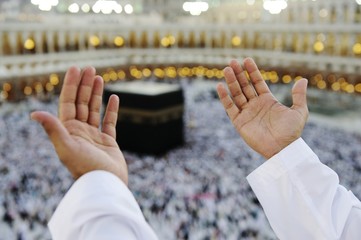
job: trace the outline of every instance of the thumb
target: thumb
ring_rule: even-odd
[[[47,134],[54,146],[58,154],[62,152],[66,148],[66,144],[69,144],[72,140],[68,132],[58,118],[47,112],[41,111],[34,111],[36,112],[32,112],[30,116],[32,120],[34,120],[42,125]]]
[[[307,99],[306,95],[307,91],[307,87],[308,83],[307,79],[302,78],[295,83],[292,89],[292,96],[293,104],[292,108],[296,110],[301,112],[304,116],[308,116]]]

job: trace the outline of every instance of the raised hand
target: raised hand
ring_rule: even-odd
[[[251,58],[246,58],[243,63],[244,68],[235,60],[230,61],[230,66],[224,69],[224,73],[231,97],[230,97],[222,83],[217,84],[217,91],[220,99],[232,123],[241,136],[249,146],[267,159],[271,158],[274,155],[301,136],[305,123],[308,117],[308,111],[306,97],[307,83],[307,79],[302,79],[296,82],[292,90],[292,96],[293,104],[290,108],[283,105],[272,95],[257,66]],[[247,71],[251,82],[248,81],[245,71]]]
[[[31,118],[42,125],[51,140],[60,159],[74,177],[76,179],[88,172],[95,170],[104,170],[112,173],[119,177],[126,185],[128,181],[128,175],[126,162],[116,142],[116,132],[115,128],[117,120],[119,103],[119,98],[115,95],[110,97],[105,113],[101,130],[99,129],[100,125],[100,110],[102,102],[103,88],[103,81],[101,77],[95,75],[95,69],[91,67],[86,68],[81,72],[80,68],[71,67],[66,74],[59,100],[59,119],[47,112],[38,111],[31,114]]]

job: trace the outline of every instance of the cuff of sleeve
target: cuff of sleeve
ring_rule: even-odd
[[[268,160],[255,170],[246,177],[251,186],[258,182],[263,185],[267,185],[280,177],[285,174],[285,173],[299,164],[305,161],[305,159],[310,159],[310,156],[315,155],[311,148],[306,144],[302,138],[299,138]]]
[[[107,205],[111,205],[114,202],[118,203],[130,211],[137,214],[142,215],[141,211],[134,197],[126,185],[116,176],[106,171],[96,170],[83,175],[73,184],[61,201],[48,224],[49,229],[53,236],[64,236],[64,229],[75,229],[80,226],[86,219],[105,211],[100,208],[109,208],[109,206],[104,206],[104,198],[114,199]],[[101,206],[95,208],[96,211],[87,211],[90,209],[94,209],[95,206]],[[80,213],[83,213],[84,217],[79,217]],[[67,227],[70,223],[72,227]]]

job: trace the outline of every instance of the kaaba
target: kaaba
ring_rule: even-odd
[[[179,84],[173,84],[154,82],[139,81],[122,82],[106,85],[103,100],[105,105],[108,101],[109,97],[113,94],[119,95],[120,100],[120,104],[116,129],[117,133],[117,143],[122,150],[127,150],[139,153],[158,155],[184,143],[184,135],[183,131],[184,127],[183,117],[184,109],[184,101],[183,90]]]

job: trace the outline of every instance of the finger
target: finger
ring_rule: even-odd
[[[72,140],[68,132],[58,118],[47,112],[40,111],[36,111],[31,113],[31,119],[36,121],[41,124],[55,148],[58,154],[60,159],[62,159],[62,157],[67,151],[69,144],[72,145]]]
[[[241,89],[239,82],[238,82],[233,70],[231,67],[226,67],[224,70],[224,75],[229,89],[232,97],[235,103],[238,108],[242,108],[243,105],[247,103],[247,99],[244,95]]]
[[[95,73],[95,69],[92,67],[88,67],[86,68],[85,68],[82,74],[81,81],[79,85],[78,90],[76,101],[76,119],[83,122],[87,122],[89,114],[89,102],[91,97],[94,81]]]
[[[253,59],[249,58],[246,58],[244,61],[244,66],[249,75],[253,85],[255,89],[257,94],[259,95],[267,93],[271,93],[259,70],[256,64]]]
[[[109,135],[115,139],[116,139],[116,125],[118,116],[119,104],[119,97],[116,95],[111,95],[106,109],[103,121],[102,132]]]
[[[307,100],[307,95],[306,97],[308,81],[306,81],[308,80],[303,78],[303,79],[298,80],[294,85],[292,89],[292,96],[293,104],[292,108],[298,111],[299,111],[306,119],[308,115]]]
[[[78,88],[78,86],[80,82],[80,69],[76,67],[70,67],[65,76],[64,81],[60,95],[59,100],[59,119],[63,122],[68,120],[75,119],[76,115],[76,108],[75,104]]]
[[[99,127],[100,121],[100,111],[102,103],[103,85],[104,87],[103,80],[100,76],[96,76],[94,82],[92,93],[89,106],[89,112],[88,123],[93,126],[97,128]]]
[[[223,106],[232,122],[233,122],[235,118],[236,118],[240,111],[234,103],[228,94],[225,88],[222,83],[218,83],[217,86],[217,92],[220,100]]]
[[[230,67],[232,68],[234,72],[238,82],[241,87],[242,91],[243,92],[245,97],[249,100],[257,96],[253,87],[250,83],[243,69],[237,60],[232,60],[230,63]]]

